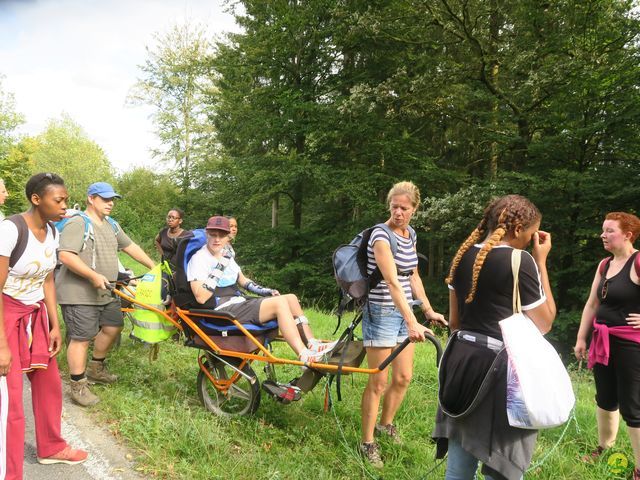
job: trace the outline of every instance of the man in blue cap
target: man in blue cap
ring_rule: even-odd
[[[62,266],[56,278],[56,292],[66,326],[68,342],[67,357],[71,380],[71,397],[77,403],[83,406],[95,405],[100,399],[88,388],[88,383],[113,383],[118,377],[108,371],[104,363],[107,354],[123,329],[123,318],[120,308],[120,301],[113,298],[106,286],[117,279],[118,269],[118,251],[122,250],[134,259],[150,269],[154,267],[154,262],[138,245],[134,243],[110,216],[116,198],[122,198],[108,182],[96,182],[89,186],[86,211],[71,218],[65,225],[60,235],[59,258]],[[87,366],[87,353],[93,339],[93,356]]]

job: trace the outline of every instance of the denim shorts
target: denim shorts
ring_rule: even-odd
[[[403,342],[408,336],[408,332],[406,323],[398,309],[394,306],[384,306],[374,303],[366,303],[363,308],[363,319],[362,323],[363,343],[364,347],[384,347],[393,348],[399,343]]]

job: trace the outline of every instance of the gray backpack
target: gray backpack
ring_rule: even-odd
[[[388,233],[392,255],[397,253],[397,239],[389,226],[383,222],[360,232],[350,243],[338,247],[333,254],[334,275],[343,295],[348,298],[358,301],[366,299],[370,290],[376,287],[382,279],[382,274],[377,266],[371,274],[367,275],[367,247],[372,231],[376,228],[381,228]],[[415,231],[409,226],[411,240],[415,244],[416,238]]]

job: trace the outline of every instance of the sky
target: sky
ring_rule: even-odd
[[[138,67],[146,61],[146,46],[154,46],[153,34],[168,31],[174,24],[200,23],[205,25],[209,33],[218,37],[227,31],[238,31],[222,0],[0,0],[0,72],[3,90],[14,95],[16,110],[25,116],[26,123],[20,127],[19,134],[34,135],[41,133],[49,120],[67,114],[104,150],[113,166],[121,173],[137,166],[155,167],[157,161],[151,158],[150,150],[158,145],[149,116],[152,111],[150,107],[125,105],[126,97],[140,75]]]

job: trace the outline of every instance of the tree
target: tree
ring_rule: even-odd
[[[20,210],[24,204],[21,193],[24,187],[24,182],[28,176],[28,163],[20,162],[16,162],[17,152],[12,155],[12,151],[17,141],[17,137],[15,133],[16,128],[24,122],[24,117],[15,111],[15,102],[13,94],[4,91],[2,83],[4,77],[0,75],[0,176],[4,181],[7,188],[10,193],[10,197],[6,200],[5,210],[12,213]]]
[[[64,179],[70,196],[70,204],[76,203],[85,204],[87,187],[92,183],[99,181],[113,182],[114,178],[112,166],[102,148],[87,136],[80,126],[68,116],[64,115],[59,119],[50,120],[44,132],[32,138],[25,138],[21,144],[19,151],[32,165],[32,173],[47,171],[58,173]]]
[[[144,65],[139,67],[142,72],[142,76],[131,91],[128,101],[132,104],[144,104],[152,106],[155,110],[152,117],[162,147],[154,151],[154,155],[175,167],[181,180],[182,188],[187,189],[192,185],[191,170],[195,164],[209,156],[213,146],[211,126],[206,122],[208,105],[203,100],[204,96],[210,93],[212,86],[208,59],[212,52],[212,47],[203,27],[186,24],[181,26],[176,25],[168,33],[155,35],[155,45],[147,48],[148,57]]]

